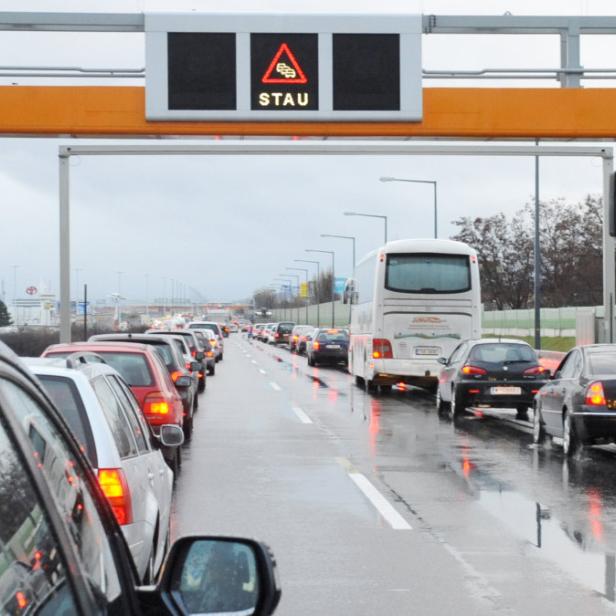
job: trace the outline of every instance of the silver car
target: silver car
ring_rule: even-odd
[[[130,389],[118,372],[104,362],[100,357],[90,353],[76,353],[64,359],[26,359],[27,365],[38,378],[63,416],[93,467],[103,492],[108,498],[128,544],[140,579],[146,584],[152,583],[162,564],[170,538],[169,533],[173,480],[173,473],[165,462],[160,449],[159,440],[169,446],[179,446],[183,441],[182,429],[174,425],[162,426],[159,438],[152,434]]]

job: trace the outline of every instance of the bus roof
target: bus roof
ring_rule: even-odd
[[[379,248],[372,251],[363,257],[358,263],[358,265],[369,259],[375,258],[378,254],[401,253],[429,253],[460,254],[472,256],[476,256],[476,251],[465,243],[451,240],[441,239],[403,239],[388,242]]]

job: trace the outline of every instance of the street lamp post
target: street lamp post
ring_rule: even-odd
[[[438,237],[438,220],[437,197],[437,181],[429,180],[422,180],[401,178],[389,177],[381,177],[380,180],[382,182],[401,182],[421,184],[428,184],[433,186],[434,200],[434,238],[437,239]]]
[[[384,222],[384,243],[387,243],[388,239],[388,217],[385,215],[373,214],[354,212],[347,211],[349,212],[344,212],[344,216],[356,216],[374,218],[381,218]]]
[[[280,289],[286,289],[286,287],[291,287],[291,282],[288,280],[280,277],[273,280],[280,282]],[[282,303],[283,319],[286,319],[286,296],[287,294],[286,291],[282,294]]]
[[[329,254],[332,260],[332,290],[331,288],[332,296],[332,328],[335,327],[335,251],[316,249],[306,249],[306,252],[315,252]]]
[[[333,234],[321,234],[321,237],[325,237],[343,239],[352,240],[352,272],[354,277],[354,273],[356,264],[356,236],[349,236]],[[349,325],[351,321],[352,307],[352,303],[353,302],[349,301]]]
[[[295,262],[310,263],[316,265],[317,272],[316,283],[316,288],[317,310],[317,327],[320,327],[320,295],[319,291],[320,287],[320,261],[300,259],[294,259]]]
[[[282,274],[279,276],[286,277],[292,277],[295,281],[298,294],[299,296],[299,282],[300,276],[296,274]],[[300,319],[299,316],[299,303],[296,307],[296,313],[297,321],[298,323]]]
[[[287,270],[290,270],[303,271],[305,275],[306,290],[308,290],[308,276],[309,270],[306,268],[304,268],[286,267]],[[305,303],[305,307],[306,325],[308,322],[308,296],[309,294],[307,292]]]

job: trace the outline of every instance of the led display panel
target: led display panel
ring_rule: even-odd
[[[236,110],[236,33],[203,33],[173,32],[167,34],[168,68],[168,88],[169,110]]]
[[[251,87],[251,110],[297,111],[308,110],[318,110],[318,34],[297,34],[253,33],[250,37]]]
[[[400,111],[400,43],[398,34],[339,34],[333,33],[333,110],[369,111]]]

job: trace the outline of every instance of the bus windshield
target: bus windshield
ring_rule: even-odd
[[[431,294],[458,293],[470,290],[471,286],[471,279],[469,259],[468,255],[455,255],[417,253],[413,254],[389,254],[387,258],[385,282],[385,289],[397,292]]]

